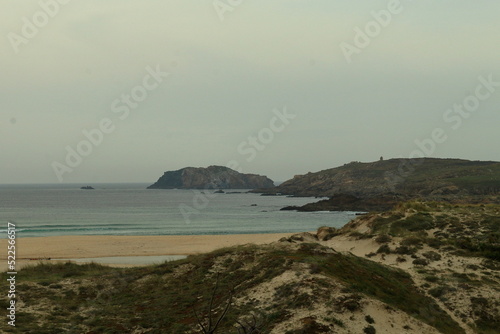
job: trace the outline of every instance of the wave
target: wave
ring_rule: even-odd
[[[21,229],[17,228],[15,229],[16,233],[19,232],[26,231],[26,229]],[[7,233],[8,230],[6,229],[4,230],[0,230],[0,233]]]
[[[68,226],[64,228],[30,228],[16,229],[16,235],[20,237],[25,236],[27,234],[35,236],[39,234],[48,235],[46,234],[55,235],[61,235],[82,234],[89,234],[93,235],[106,234],[115,234],[132,233],[137,234],[138,232],[145,231],[145,234],[155,234],[147,231],[153,231],[159,229],[156,227],[135,227],[130,226],[121,228],[111,227],[88,227]],[[7,230],[0,230],[0,235],[7,234]]]
[[[65,228],[80,227],[79,225],[75,224],[44,224],[40,225],[35,224],[28,226],[23,226],[23,228]],[[134,224],[114,223],[106,223],[104,224],[94,224],[86,226],[88,227],[100,227],[102,226],[106,227],[113,226],[129,226]]]

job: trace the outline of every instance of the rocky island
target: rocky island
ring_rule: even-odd
[[[211,166],[204,168],[188,167],[174,171],[168,171],[155,183],[147,188],[150,189],[253,189],[257,188],[264,189],[274,187],[274,183],[269,177],[253,174],[244,174],[223,166]]]

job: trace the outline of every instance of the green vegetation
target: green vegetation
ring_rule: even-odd
[[[71,263],[53,264],[43,263],[25,268],[19,272],[17,286],[19,298],[25,307],[19,309],[16,329],[0,322],[0,333],[125,333],[142,330],[152,333],[202,333],[200,324],[204,325],[206,333],[236,333],[257,328],[265,333],[291,318],[297,309],[314,310],[319,304],[327,308],[322,316],[301,319],[300,327],[288,333],[326,333],[334,326],[347,328],[349,324],[337,319],[336,313],[363,311],[365,297],[377,299],[393,309],[400,310],[444,333],[460,333],[464,332],[439,305],[453,312],[450,302],[457,293],[485,288],[498,291],[500,207],[496,205],[453,205],[435,202],[408,202],[400,205],[392,212],[365,215],[359,218],[371,231],[356,232],[356,221],[340,231],[355,238],[372,238],[379,248],[378,253],[391,255],[395,262],[411,262],[417,276],[421,274],[422,284],[417,288],[409,273],[346,253],[338,253],[317,243],[283,243],[267,246],[243,246],[226,248],[174,262],[139,268],[117,269],[96,264],[78,265]],[[497,314],[491,311],[498,307],[497,301],[469,294],[472,318],[469,322],[478,333],[492,334],[500,326]],[[483,257],[482,262],[465,263],[463,272],[440,271],[434,262],[442,265],[448,261],[446,253]],[[254,296],[255,290],[282,276],[297,278],[273,287],[265,303]],[[373,332],[379,324],[366,314],[364,332]],[[0,307],[7,308],[7,300],[4,296],[0,301]],[[460,314],[463,320],[469,315]]]
[[[415,287],[410,277],[403,272],[355,256],[336,253],[318,244],[302,244],[297,249],[283,245],[279,247],[253,246],[232,247],[170,263],[140,268],[115,269],[93,264],[86,265],[64,264],[42,264],[19,271],[18,277],[22,280],[18,284],[19,297],[29,308],[19,313],[18,332],[42,334],[47,333],[126,333],[141,328],[153,333],[199,333],[199,323],[208,324],[208,319],[221,320],[218,326],[219,333],[237,333],[238,328],[245,328],[257,322],[264,332],[268,331],[291,315],[295,309],[311,308],[318,302],[331,308],[330,314],[337,313],[339,309],[355,310],[361,307],[360,299],[368,296],[378,299],[396,309],[400,309],[445,333],[461,333],[461,328],[428,297]],[[254,301],[247,293],[260,284],[270,281],[287,271],[304,265],[315,268],[315,279],[301,284],[293,283],[283,284],[277,288],[271,302],[264,308]],[[327,328],[315,319],[304,319],[302,331],[290,333],[323,333]],[[328,293],[340,280],[347,288],[343,298],[335,298]],[[242,300],[231,305],[226,314],[222,316],[230,298]],[[7,333],[16,332],[1,322],[0,331]],[[340,326],[344,324],[332,315],[333,322]],[[252,315],[258,314],[259,320],[252,321]],[[2,307],[6,305],[6,299],[2,299]]]
[[[340,194],[353,195],[362,198],[378,197],[389,194],[397,194],[403,197],[414,198],[418,196],[430,199],[436,197],[441,199],[446,198],[452,199],[454,195],[483,196],[498,195],[500,191],[500,162],[474,161],[452,159],[420,158],[422,159],[392,159],[367,163],[354,162],[338,167],[298,176],[285,182],[279,186],[268,190],[269,193],[280,193],[288,195],[311,196],[325,196],[329,197]],[[401,169],[405,170],[402,174]]]
[[[90,277],[102,274],[119,271],[119,269],[114,269],[109,267],[94,263],[78,265],[70,262],[53,264],[45,262],[41,262],[35,265],[29,265],[23,268],[22,272],[23,274],[18,278],[22,281],[27,281],[38,282],[42,285],[47,285],[51,282],[55,282],[67,278],[81,278]]]
[[[366,334],[374,334],[376,333],[376,329],[372,326],[370,325],[366,327],[365,327],[363,331]]]
[[[500,205],[452,205],[448,203],[411,201],[399,204],[390,214],[373,214],[371,225],[372,233],[365,233],[365,235],[375,235],[375,241],[381,243],[388,240],[387,236],[404,238],[394,252],[400,254],[413,254],[424,244],[436,249],[443,247],[462,256],[476,256],[498,261],[500,260]],[[429,259],[433,261],[437,261],[435,253],[428,253]],[[348,232],[353,236],[360,232],[353,231]],[[382,246],[380,251],[384,252]],[[433,234],[431,230],[436,230]]]
[[[434,302],[420,293],[413,283],[409,275],[402,271],[393,269],[359,257],[339,254],[334,254],[327,256],[314,256],[314,249],[322,247],[313,243],[307,246],[311,248],[307,253],[300,253],[296,255],[302,256],[304,261],[318,263],[325,275],[339,279],[346,283],[352,291],[359,292],[376,298],[398,309],[400,309],[437,328],[444,333],[459,333],[463,332]]]
[[[380,246],[377,251],[377,253],[388,254],[390,254],[392,251],[390,247],[386,244],[385,244],[381,246]]]
[[[373,232],[379,234],[385,234],[389,235],[390,230],[392,223],[396,222],[405,217],[403,215],[399,213],[395,212],[396,213],[392,214],[388,217],[378,216],[373,220],[372,225]]]
[[[403,231],[415,232],[427,230],[435,227],[433,217],[429,213],[425,212],[419,212],[404,219],[399,220],[393,223],[390,230],[392,234],[398,235],[403,233]]]
[[[500,302],[493,302],[494,298],[489,298],[486,303],[474,299],[475,305],[465,303],[468,309],[456,301],[458,294],[462,300],[475,297],[468,296],[481,296],[481,291],[487,290],[491,293],[500,293],[499,281],[500,259],[500,204],[454,204],[442,202],[410,201],[398,204],[391,212],[367,214],[348,224],[340,231],[346,235],[354,235],[358,229],[367,235],[372,235],[375,242],[381,244],[377,251],[378,254],[396,254],[395,263],[411,261],[414,275],[425,282],[420,286],[432,297],[441,301],[448,311],[459,315],[462,320],[470,325],[475,332],[487,334],[497,331],[500,324],[498,309]],[[455,272],[454,269],[442,270],[442,266],[450,268],[457,266],[461,272]],[[388,236],[392,238],[391,247],[385,241],[389,240]],[[372,252],[365,257],[372,257],[377,254]],[[483,258],[478,260],[466,257]],[[384,259],[383,255],[378,259]]]
[[[383,244],[388,243],[392,241],[392,237],[386,234],[381,234],[375,238],[375,241],[380,244]]]

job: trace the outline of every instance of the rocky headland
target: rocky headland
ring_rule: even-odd
[[[276,187],[254,190],[266,195],[281,194],[281,195],[327,197],[330,199],[300,207],[288,207],[289,210],[294,209],[302,211],[321,211],[325,210],[344,211],[381,211],[389,209],[399,202],[413,199],[450,202],[451,203],[500,203],[500,162],[486,161],[474,161],[455,159],[419,158],[421,159],[398,159],[382,160],[368,163],[352,162],[339,167],[302,175],[298,175]]]

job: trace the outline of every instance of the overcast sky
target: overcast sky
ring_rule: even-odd
[[[427,156],[499,161],[500,86],[500,57],[500,2],[491,0],[476,2],[463,0],[403,1],[398,5],[392,1],[272,0],[175,0],[112,0],[34,1],[0,0],[0,120],[1,160],[0,183],[45,183],[154,182],[166,171],[190,166],[227,165],[238,166],[243,172],[263,174],[280,181],[300,174],[338,166],[354,160],[369,162],[383,158],[408,157],[420,149]]]

